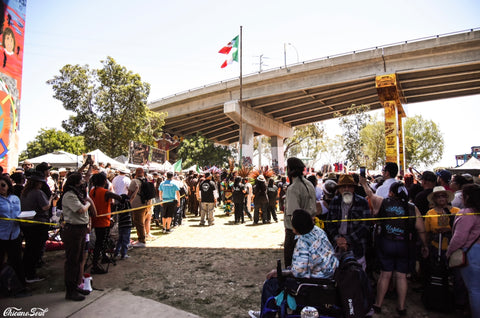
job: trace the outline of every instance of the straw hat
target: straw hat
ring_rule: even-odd
[[[434,186],[432,193],[430,193],[427,197],[428,201],[432,204],[434,204],[433,197],[437,194],[441,193],[445,193],[447,196],[447,201],[450,203],[454,198],[454,194],[450,191],[446,190],[443,186],[436,186],[435,188]]]

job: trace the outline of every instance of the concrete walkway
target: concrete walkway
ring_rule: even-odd
[[[153,300],[134,295],[128,292],[115,289],[116,290],[94,291],[83,301],[79,302],[65,300],[65,293],[60,293],[40,294],[22,298],[6,298],[0,299],[0,314],[3,317],[20,316],[27,316],[50,317],[56,318],[65,317],[73,317],[77,318],[84,317],[155,317],[169,318],[200,317],[195,315],[155,301]],[[30,314],[22,314],[26,312]]]

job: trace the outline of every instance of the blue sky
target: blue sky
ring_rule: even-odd
[[[480,27],[480,2],[475,0],[399,1],[394,3],[385,1],[250,1],[124,1],[93,1],[27,0],[26,24],[20,128],[20,148],[24,150],[27,142],[33,140],[41,128],[60,128],[62,120],[68,118],[68,112],[54,99],[51,87],[46,84],[66,64],[87,64],[93,67],[100,67],[100,61],[110,56],[133,72],[140,74],[143,80],[151,84],[150,101],[183,91],[238,76],[238,63],[219,69],[224,57],[217,51],[239,33],[239,26],[243,25],[243,74],[259,72],[259,56],[263,54],[264,69],[280,67],[284,62],[284,43],[292,43],[287,48],[287,63],[297,62],[297,51],[300,62],[345,52],[440,34]],[[439,165],[450,166],[455,164],[454,155],[471,151],[469,147],[480,144],[480,138],[464,127],[474,127],[479,114],[480,96],[476,96],[408,105],[409,115],[419,114],[438,123],[444,134],[447,149]]]

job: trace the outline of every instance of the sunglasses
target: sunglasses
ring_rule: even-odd
[[[433,197],[438,198],[448,198],[448,195],[446,194],[439,194],[441,195],[436,195]]]

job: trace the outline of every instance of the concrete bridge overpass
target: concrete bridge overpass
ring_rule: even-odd
[[[288,137],[292,134],[292,127],[333,118],[335,112],[345,112],[352,105],[369,105],[372,110],[384,107],[385,96],[381,97],[375,80],[382,75],[394,74],[396,79],[396,98],[402,104],[407,104],[480,93],[480,28],[458,32],[435,36],[331,56],[249,75],[243,77],[242,110],[238,101],[240,96],[240,82],[238,78],[209,85],[154,101],[149,104],[150,110],[168,113],[164,128],[166,132],[184,136],[199,132],[217,143],[227,144],[239,141],[240,124],[242,124],[242,141],[245,156],[253,155],[253,136],[260,134],[272,136],[272,156],[282,167],[283,159],[278,156],[283,144],[283,138]]]

